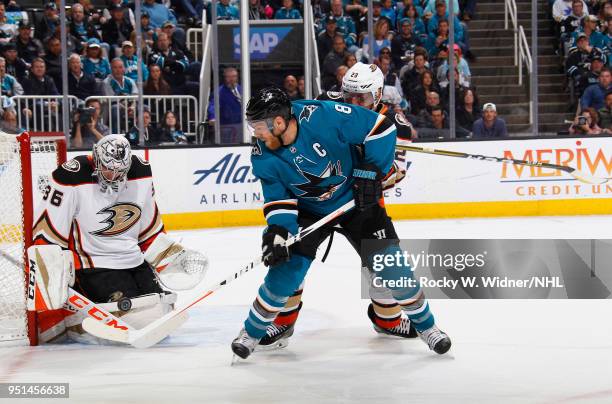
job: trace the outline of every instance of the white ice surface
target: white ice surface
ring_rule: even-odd
[[[449,355],[439,356],[428,350],[421,340],[405,341],[380,337],[374,332],[366,315],[367,300],[360,300],[359,259],[342,237],[336,237],[327,263],[315,262],[309,273],[303,297],[304,307],[289,347],[280,351],[255,353],[248,361],[232,366],[229,345],[241,327],[249,306],[266,271],[262,266],[211,296],[190,312],[191,317],[186,326],[158,346],[144,350],[122,347],[85,346],[76,344],[32,347],[0,348],[0,382],[69,382],[71,401],[89,403],[162,402],[183,403],[192,402],[315,403],[338,402],[365,403],[612,403],[612,300],[433,300],[431,305],[438,323],[453,339],[453,347]],[[396,222],[397,233],[404,238],[612,238],[612,216],[594,217],[412,221]],[[206,281],[210,284],[248,263],[259,251],[261,228],[232,228],[177,233],[186,245],[206,251],[212,262]]]

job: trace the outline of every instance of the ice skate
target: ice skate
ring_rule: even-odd
[[[442,331],[435,325],[430,328],[422,332],[419,332],[420,337],[428,344],[429,348],[439,354],[444,354],[450,349],[451,345],[451,341],[447,334]]]
[[[402,317],[400,322],[397,326],[390,328],[384,328],[375,323],[375,316],[374,309],[371,303],[368,308],[368,316],[372,322],[375,331],[380,334],[398,337],[403,338],[415,338],[419,335],[416,330],[410,321],[407,317]]]
[[[256,346],[260,340],[250,337],[244,328],[240,332],[238,336],[234,339],[231,345],[231,348],[235,355],[245,360],[255,349],[255,345]]]
[[[288,325],[279,325],[272,323],[266,330],[266,335],[261,339],[256,347],[256,351],[265,351],[277,349],[281,349],[287,347],[289,343],[289,338],[293,335],[294,331],[294,324]]]

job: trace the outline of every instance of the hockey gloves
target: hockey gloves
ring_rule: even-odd
[[[365,210],[378,204],[378,202],[382,197],[382,182],[383,176],[379,168],[373,164],[365,164],[353,170],[354,183],[353,188],[356,208],[360,210]]]
[[[263,236],[262,248],[263,254],[263,261],[266,266],[271,267],[283,262],[288,261],[290,256],[289,249],[285,244],[289,236],[288,230],[281,226],[272,224],[274,225],[269,225]]]

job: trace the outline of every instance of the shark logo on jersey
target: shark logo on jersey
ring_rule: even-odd
[[[141,208],[135,204],[129,203],[116,203],[99,211],[98,214],[104,214],[108,215],[106,219],[102,220],[100,224],[106,224],[105,228],[89,233],[93,235],[105,237],[112,237],[124,233],[134,226],[139,220],[141,216]]]
[[[299,117],[299,121],[301,124],[302,120],[306,120],[308,123],[310,118],[314,112],[314,111],[319,107],[315,105],[306,105],[302,110]]]
[[[316,198],[316,200],[321,201],[330,199],[335,191],[344,184],[347,178],[343,176],[339,160],[335,166],[330,161],[324,171],[319,175],[313,174],[300,169],[300,173],[309,181],[301,184],[291,184],[303,193],[298,197],[309,198]]]

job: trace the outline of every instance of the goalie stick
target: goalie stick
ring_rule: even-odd
[[[147,348],[159,342],[186,321],[187,317],[186,311],[200,302],[218,290],[262,263],[262,257],[258,256],[255,260],[206,291],[198,294],[191,301],[168,313],[141,329],[122,330],[106,326],[100,322],[87,317],[83,322],[83,328],[89,333],[100,338],[126,343],[138,348]],[[310,226],[300,231],[285,242],[287,247],[301,240],[316,230],[347,212],[355,206],[353,199],[333,212],[314,223]]]
[[[611,178],[604,178],[596,177],[572,167],[536,161],[532,161],[474,154],[437,149],[396,144],[396,149],[414,152],[461,158],[496,162],[513,164],[534,167],[538,167],[554,169],[563,171],[569,174],[576,179],[582,182],[590,184],[603,184],[608,182]]]

